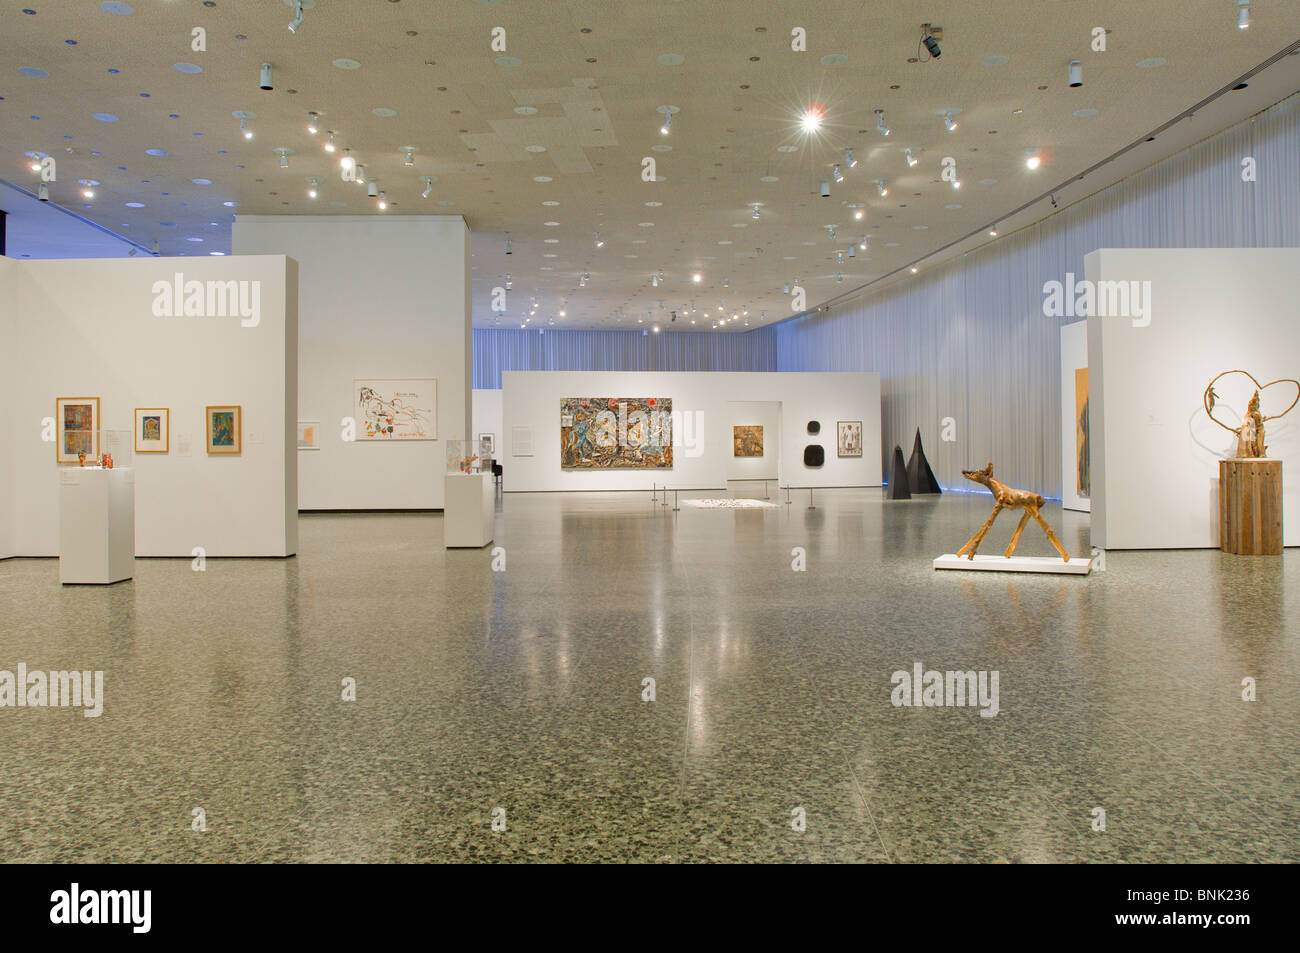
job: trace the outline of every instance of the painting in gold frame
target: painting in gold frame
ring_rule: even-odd
[[[764,457],[764,433],[762,425],[733,425],[733,457]]]
[[[210,405],[205,408],[206,430],[206,445],[208,454],[240,454],[242,449],[242,410],[240,405]]]
[[[100,400],[97,396],[78,398],[57,398],[56,404],[57,438],[56,451],[58,463],[78,463],[81,455],[93,460],[99,460]]]
[[[169,408],[135,408],[134,452],[139,453],[168,453],[170,436]]]

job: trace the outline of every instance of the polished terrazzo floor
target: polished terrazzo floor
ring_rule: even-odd
[[[201,574],[186,560],[137,560],[135,580],[109,588],[58,586],[56,560],[0,561],[0,667],[103,669],[106,701],[98,720],[71,710],[0,709],[0,861],[727,861],[1240,862],[1300,860],[1300,553],[1250,559],[1206,551],[1110,553],[1108,571],[1084,578],[933,572],[931,558],[957,549],[989,513],[988,496],[964,494],[891,503],[877,490],[834,490],[769,510],[666,509],[642,494],[507,495],[499,506],[496,543],[507,551],[505,572],[493,572],[491,552],[441,549],[441,515],[304,515],[295,560],[211,560]],[[891,674],[918,661],[935,670],[998,670],[1000,714],[983,719],[976,708],[896,708],[890,704]],[[1074,555],[1087,554],[1088,517],[1051,506],[1045,514]],[[982,551],[1001,553],[1016,521],[1003,516]],[[1019,553],[1051,555],[1041,531],[1028,527]],[[1258,701],[1241,700],[1241,679],[1257,679]],[[357,701],[340,700],[342,678],[357,679]],[[792,571],[792,547],[806,549],[807,571]],[[206,811],[207,832],[191,830],[193,808]],[[1106,832],[1091,830],[1093,808],[1106,810]],[[643,678],[656,679],[656,701],[642,701]],[[506,831],[492,831],[492,811],[504,808]],[[802,807],[807,830],[792,829]]]

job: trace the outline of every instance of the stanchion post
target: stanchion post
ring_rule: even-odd
[[[673,512],[679,512],[678,497],[678,490],[674,488],[674,501]]]
[[[813,488],[809,487],[809,492],[810,496],[809,497],[810,500],[808,508],[810,511],[816,508],[813,501]]]

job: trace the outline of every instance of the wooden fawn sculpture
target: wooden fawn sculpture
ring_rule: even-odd
[[[1024,509],[1023,515],[1003,556],[1010,558],[1014,552],[1020,537],[1031,516],[1041,525],[1049,540],[1068,564],[1070,558],[1050,527],[1039,515],[1039,510],[1046,500],[1040,495],[1024,490],[1014,489],[993,478],[993,465],[991,461],[984,469],[975,471],[962,470],[963,477],[987,487],[993,493],[995,504],[992,513],[984,524],[958,552],[957,556],[967,555],[968,560],[973,560],[975,553],[998,515],[1004,509]]]

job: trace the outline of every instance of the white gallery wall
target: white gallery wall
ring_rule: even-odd
[[[508,491],[622,490],[649,489],[652,483],[683,489],[725,488],[732,457],[731,402],[780,402],[782,411],[779,438],[782,483],[798,487],[880,486],[880,378],[876,373],[676,372],[503,372],[503,429],[501,451]],[[674,433],[674,467],[670,470],[622,470],[562,471],[560,459],[560,400],[578,397],[642,397],[671,398],[674,412],[702,422],[696,434],[698,454],[684,446],[685,425]],[[863,421],[863,457],[839,459],[836,452],[836,422]],[[516,427],[532,428],[533,456],[516,456],[512,434]],[[816,470],[803,465],[803,448],[811,442],[823,445],[826,464]],[[808,420],[818,420],[823,428],[816,438],[805,433]]]
[[[726,477],[728,481],[775,480],[779,478],[779,469],[781,438],[782,404],[776,401],[729,401],[726,405],[729,435],[733,426],[747,425],[763,427],[763,455],[759,457],[737,457],[732,454],[734,447],[725,455],[727,462]],[[833,453],[833,447],[827,447],[828,453]]]
[[[482,433],[489,433],[494,435],[497,454],[500,455],[503,423],[503,412],[502,391],[498,389],[473,389],[472,394],[472,427],[474,440]]]
[[[235,254],[288,254],[297,260],[300,268],[299,363],[299,418],[320,422],[320,450],[299,452],[299,505],[301,509],[422,509],[443,507],[446,440],[470,437],[471,381],[469,276],[470,235],[460,216],[238,216],[232,228]],[[438,405],[437,440],[390,443],[343,440],[342,418],[355,416],[352,381],[422,379],[435,378]]]
[[[1078,459],[1076,371],[1088,368],[1087,349],[1087,321],[1077,321],[1060,327],[1061,363],[1061,402],[1062,504],[1065,509],[1087,512],[1091,511],[1091,498],[1081,494],[1079,486]]]
[[[10,401],[16,361],[14,343],[15,328],[13,323],[15,311],[17,271],[20,264],[0,255],[0,397]],[[14,476],[15,456],[13,452],[15,419],[12,413],[0,414],[0,470],[0,560],[14,555],[14,533],[16,514],[16,499],[14,491]]]
[[[133,431],[135,407],[167,407],[170,411],[170,453],[134,454],[137,556],[188,556],[198,546],[209,556],[287,556],[297,549],[296,450],[296,263],[282,256],[9,261],[0,275],[6,305],[0,325],[0,349],[12,355],[8,373],[0,381],[11,429],[4,456],[12,456],[12,478],[3,500],[13,505],[13,550],[19,556],[57,556],[59,531],[59,478],[54,443],[42,440],[42,420],[54,417],[58,397],[99,397],[102,429]],[[174,283],[178,272],[185,282],[248,282],[247,291],[258,288],[256,324],[239,316],[160,316],[154,313],[155,282]],[[242,406],[242,453],[235,455],[206,454],[205,405],[237,404]]]
[[[1300,374],[1300,248],[1254,249],[1101,249],[1086,256],[1086,276],[1089,281],[1150,282],[1150,322],[1144,327],[1125,317],[1087,318],[1091,413],[1093,544],[1104,548],[1194,548],[1218,546],[1218,461],[1231,454],[1234,436],[1208,419],[1202,404],[1204,388],[1219,371],[1243,368],[1263,383]],[[1265,425],[1269,456],[1284,460],[1284,546],[1300,546],[1300,410]],[[1254,388],[1247,379],[1216,383],[1220,399],[1215,416],[1235,427]],[[1295,395],[1280,385],[1262,394],[1263,413],[1279,412]]]

